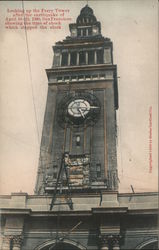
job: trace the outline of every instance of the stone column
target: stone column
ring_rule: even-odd
[[[95,51],[94,63],[97,64],[97,51]]]
[[[13,239],[13,250],[21,250],[22,242],[23,238],[22,240],[22,236],[18,235],[16,236],[14,236]]]
[[[79,52],[77,52],[77,60],[76,64],[79,65]]]
[[[2,250],[9,250],[11,245],[11,242],[13,238],[13,236],[9,235],[5,235],[3,239],[2,246]]]
[[[85,54],[86,52],[85,57],[86,55],[86,66],[88,63],[88,52],[86,50]]]
[[[72,54],[68,53],[68,66],[70,66],[71,55]]]
[[[116,250],[120,250],[120,242],[121,236],[119,235],[117,235],[113,237],[112,242],[112,246],[113,248],[111,249]]]
[[[62,58],[62,53],[60,51],[60,57],[59,62],[59,66],[61,66]]]
[[[100,244],[100,250],[109,250],[109,240],[107,236],[101,235],[99,236]]]

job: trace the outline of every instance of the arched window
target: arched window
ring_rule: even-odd
[[[64,241],[58,241],[54,239],[55,240],[48,241],[43,243],[35,248],[34,250],[86,250],[86,247],[85,247],[78,242],[78,243],[74,241],[67,239],[62,240]]]
[[[158,247],[158,243],[157,239],[150,239],[147,241],[143,242],[135,248],[138,249],[142,249],[145,250],[143,249],[147,250],[145,249],[150,250],[155,250],[159,249]]]
[[[47,249],[50,250],[78,250],[80,249],[75,246],[69,245],[71,244],[63,243],[59,243],[57,244],[52,248]]]
[[[158,242],[152,242],[154,243],[150,243],[139,249],[144,249],[147,250],[145,249],[149,250],[151,249],[152,250],[156,249],[157,250],[158,248]]]

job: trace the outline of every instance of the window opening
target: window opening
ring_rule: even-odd
[[[92,28],[88,28],[88,34],[89,36],[92,35]]]
[[[77,77],[76,76],[72,76],[71,79],[73,81],[77,81]]]
[[[53,172],[57,172],[58,165],[57,167],[57,165],[53,165]]]
[[[57,173],[53,173],[53,179],[56,179],[57,177]]]
[[[60,82],[62,82],[62,77],[57,77],[57,81]]]
[[[101,164],[99,162],[97,165],[96,163],[96,168],[97,178],[100,178],[101,176]]]
[[[79,81],[82,80],[84,80],[84,76],[83,75],[79,75],[78,77]]]
[[[76,138],[76,146],[80,146],[80,142],[81,140],[80,135],[77,135]]]
[[[100,79],[105,79],[105,74],[100,74]]]
[[[62,55],[62,59],[61,66],[67,66],[68,64],[68,53],[67,52],[63,52]]]
[[[70,81],[70,77],[69,76],[65,76],[64,79],[65,82],[69,82]]]
[[[86,28],[84,28],[83,31],[83,36],[86,36]]]
[[[97,64],[102,64],[103,62],[103,50],[97,50]]]
[[[81,51],[80,53],[79,51],[79,64],[81,65],[85,65],[86,63],[86,56],[85,52]]]
[[[79,28],[77,31],[77,35],[80,36],[81,36],[81,30]]]
[[[95,55],[94,51],[88,51],[88,64],[94,64],[95,60]]]
[[[98,75],[94,75],[92,76],[93,80],[94,80],[98,79]]]
[[[86,75],[85,78],[86,80],[90,80],[91,78],[91,76],[90,75]]]
[[[70,64],[71,66],[76,65],[77,59],[77,53],[75,52],[71,52],[70,55],[71,55]]]

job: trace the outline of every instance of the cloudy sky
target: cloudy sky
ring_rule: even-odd
[[[118,0],[116,1],[88,1],[89,6],[93,8],[96,17],[101,23],[103,36],[111,38],[114,48],[114,63],[118,66],[119,108],[117,113],[118,123],[118,164],[120,184],[120,192],[131,192],[130,185],[133,185],[135,192],[153,191],[157,190],[157,129],[157,113],[158,75],[157,52],[158,23],[157,0]],[[27,51],[26,35],[24,30],[8,30],[4,28],[4,23],[7,13],[7,9],[22,9],[22,1],[0,1],[0,14],[1,18],[0,27],[0,137],[0,194],[7,194],[21,191],[33,194],[38,164],[40,144],[46,99],[47,91],[47,80],[45,69],[50,68],[52,64],[53,54],[52,47],[56,41],[63,40],[69,33],[69,22],[62,22],[62,30],[37,30],[27,31],[28,47]],[[81,8],[85,6],[86,1],[47,1],[29,1],[24,2],[24,9],[44,8],[51,10],[55,8],[64,9],[69,9],[68,17],[72,18],[71,22],[75,22]],[[149,153],[150,116],[149,111],[152,106],[152,171],[150,174]],[[29,69],[28,53],[31,61]]]

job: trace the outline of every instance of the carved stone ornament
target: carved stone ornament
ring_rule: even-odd
[[[13,250],[14,248],[17,249],[21,249],[22,241],[23,241],[23,237],[20,235],[5,235],[3,238],[3,242],[2,249],[5,250],[9,250],[9,249],[12,244]]]
[[[100,233],[99,237],[100,245],[104,246],[102,245],[107,245],[108,247],[109,243],[109,239],[107,235],[101,235]]]
[[[23,241],[23,237],[18,235],[14,235],[13,238],[13,245],[19,247],[21,246]]]
[[[121,235],[111,235],[113,234],[107,235],[100,235],[102,234],[99,235],[100,245],[105,246],[111,246],[113,247],[118,246],[120,245],[120,241],[122,237]]]
[[[120,241],[122,237],[120,236],[122,235],[117,235],[113,236],[111,244],[114,246],[119,246],[120,245]]]
[[[13,240],[13,236],[11,235],[4,235],[3,238],[2,246],[2,250],[9,250],[11,246]]]

